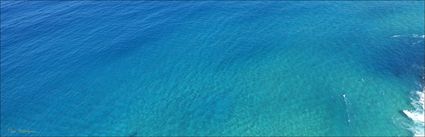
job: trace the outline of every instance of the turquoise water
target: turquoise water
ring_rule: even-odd
[[[373,136],[411,136],[415,134],[410,128],[415,124],[401,111],[415,109],[411,104],[415,92],[422,89],[424,78],[424,1],[391,2],[377,1],[356,1],[264,2],[189,2],[185,1],[165,2],[85,2],[81,1],[59,2],[23,2],[1,1],[1,135],[31,135],[36,136],[59,135],[118,135],[123,136],[178,135],[237,135],[322,136],[326,135]]]

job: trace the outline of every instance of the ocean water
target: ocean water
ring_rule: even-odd
[[[423,135],[423,101],[425,53],[424,40],[424,1],[310,1],[306,2],[240,1],[229,2],[221,1],[200,2],[178,1],[171,2],[161,1],[152,2],[112,1],[93,2],[83,1],[1,1],[1,135],[8,136],[103,135],[136,136],[149,136],[168,135],[179,136],[208,135],[245,136],[249,135],[312,136],[402,136]],[[418,95],[422,93],[422,102]]]

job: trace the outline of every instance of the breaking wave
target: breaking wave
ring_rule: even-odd
[[[424,102],[425,94],[425,88],[423,88],[422,91],[418,91],[416,92],[417,96],[412,99],[412,103],[411,103],[414,107],[416,109],[412,110],[403,110],[404,114],[412,120],[413,120],[414,124],[410,129],[414,134],[416,136],[425,136],[425,112],[424,114],[425,106]]]

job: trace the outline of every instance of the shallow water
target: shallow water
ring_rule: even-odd
[[[412,93],[422,89],[424,69],[424,1],[388,2],[353,1],[339,2],[171,2],[23,2],[1,1],[1,135],[120,135],[124,136],[159,135],[331,135],[398,136],[415,135],[411,130],[414,123],[401,110],[414,110],[410,98],[417,98]]]

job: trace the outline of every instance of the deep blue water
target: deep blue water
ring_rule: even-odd
[[[109,135],[132,136],[165,135],[303,135],[315,135],[412,136],[414,123],[400,111],[414,108],[410,103],[415,97],[413,93],[422,90],[424,79],[424,1],[387,2],[381,1],[346,2],[326,1],[295,2],[241,2],[194,2],[180,1],[134,2],[114,1],[92,2],[77,1],[59,2],[1,1],[1,135],[45,136],[50,135]]]

